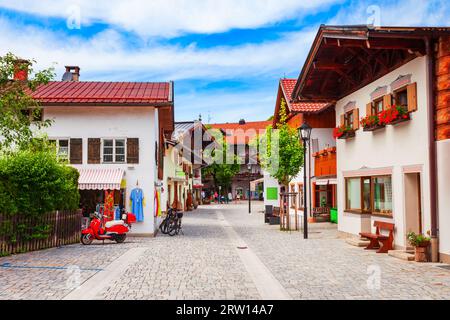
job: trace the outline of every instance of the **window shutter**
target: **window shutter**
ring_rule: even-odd
[[[77,138],[75,139],[70,139],[70,163],[73,164],[82,164],[82,140],[81,138]]]
[[[385,109],[389,108],[392,104],[392,95],[390,94],[386,94],[388,95],[383,96],[383,109]]]
[[[408,110],[409,112],[416,111],[417,109],[417,83],[413,83],[407,86],[407,94],[408,106]]]
[[[100,150],[101,144],[101,139],[99,138],[88,138],[88,164],[99,164],[101,159],[100,154],[101,154]]]
[[[127,163],[138,164],[139,162],[139,138],[128,138],[127,141]]]
[[[368,103],[367,105],[366,103],[366,116],[371,116],[372,114],[372,103]]]
[[[340,126],[346,125],[345,124],[345,114],[341,114],[340,117]]]
[[[359,129],[359,108],[355,108],[353,111],[353,129],[355,130]]]

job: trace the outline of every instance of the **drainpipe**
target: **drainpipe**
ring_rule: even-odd
[[[428,132],[429,142],[428,140],[429,147],[428,151],[429,165],[430,201],[431,229],[431,258],[432,262],[439,262],[439,248],[437,206],[438,199],[437,190],[437,159],[435,135],[435,110],[434,106],[435,102],[434,81],[435,59],[434,53],[430,37],[426,37],[425,39],[427,59],[427,79],[428,101]]]

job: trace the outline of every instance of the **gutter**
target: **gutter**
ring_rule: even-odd
[[[431,41],[431,37],[425,37],[424,39],[426,47],[427,61],[427,79],[428,101],[428,146],[429,174],[430,201],[431,235],[431,248],[432,262],[439,262],[439,235],[437,211],[437,204],[438,200],[437,189],[437,157],[435,135],[435,123],[434,119],[435,112],[434,108],[435,100],[434,79],[435,81],[435,57],[433,49],[433,42]]]

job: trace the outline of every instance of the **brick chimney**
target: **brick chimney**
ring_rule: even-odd
[[[14,73],[13,78],[14,80],[23,81],[27,81],[28,79],[28,70],[30,63],[28,60],[22,59],[18,59],[14,61]]]
[[[63,76],[63,81],[79,81],[80,71],[80,67],[78,66],[65,66],[66,71],[65,72]]]

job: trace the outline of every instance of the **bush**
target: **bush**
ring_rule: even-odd
[[[57,210],[70,210],[78,208],[79,204],[78,179],[78,171],[71,167],[66,166],[58,162],[55,152],[47,150],[35,151],[26,150],[3,156],[0,159],[0,214],[5,214],[10,215],[19,214],[31,217],[37,217],[45,213]]]

